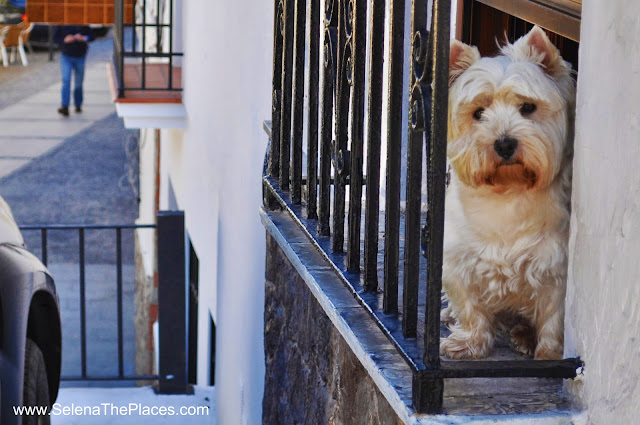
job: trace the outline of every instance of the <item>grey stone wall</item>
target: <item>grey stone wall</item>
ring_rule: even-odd
[[[265,290],[265,337],[266,371],[263,405],[263,425],[286,424],[308,424],[312,425],[335,424],[380,424],[389,425],[402,423],[345,341],[333,325],[302,279],[273,238],[267,233],[266,281]]]

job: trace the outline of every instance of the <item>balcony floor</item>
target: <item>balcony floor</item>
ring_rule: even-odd
[[[147,64],[143,67],[139,62],[138,64],[125,64],[124,69],[124,84],[126,88],[124,97],[118,97],[118,83],[115,70],[111,64],[109,67],[109,81],[114,102],[121,103],[182,103],[182,90],[162,90],[169,87],[169,65],[165,63]],[[172,85],[174,89],[182,89],[182,68],[179,66],[173,66],[171,70]],[[143,85],[143,75],[145,84]]]

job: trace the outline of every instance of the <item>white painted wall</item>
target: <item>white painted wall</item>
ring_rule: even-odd
[[[638,424],[640,393],[638,365],[640,358],[640,263],[640,175],[637,168],[640,163],[640,110],[637,106],[640,92],[640,3],[635,0],[618,0],[603,2],[583,2],[578,89],[569,273],[566,322],[566,355],[580,355],[587,365],[583,382],[573,383],[570,388],[585,407],[584,424]]]
[[[187,230],[200,261],[200,290],[198,384],[207,384],[209,373],[209,315],[215,318],[217,329],[216,376],[217,424],[250,424],[261,423],[264,370],[263,329],[265,233],[258,216],[261,199],[261,173],[267,138],[262,129],[262,121],[271,117],[271,92],[273,17],[273,2],[238,0],[231,2],[213,2],[206,0],[183,1],[182,22],[184,103],[187,113],[186,130],[161,130],[161,209],[170,206],[169,181],[179,208],[185,211]]]
[[[260,423],[264,368],[263,333],[264,231],[256,214],[261,200],[260,175],[266,140],[261,128],[262,120],[270,117],[272,30],[273,2],[242,1],[224,2],[193,0],[184,3],[184,102],[188,114],[186,131],[163,131],[161,155],[163,174],[161,208],[169,205],[168,184],[170,176],[179,207],[186,211],[187,228],[200,260],[199,384],[208,382],[208,316],[212,313],[218,327],[216,384],[218,397],[218,424]],[[635,284],[640,271],[636,256],[640,249],[640,178],[635,170],[640,156],[640,110],[633,104],[640,96],[640,51],[636,40],[640,39],[640,4],[633,0],[618,0],[605,3],[585,2],[581,43],[570,268],[567,299],[566,335],[566,355],[580,355],[587,364],[585,379],[569,388],[586,407],[585,423],[634,423],[640,401],[635,365],[640,356],[640,285]]]

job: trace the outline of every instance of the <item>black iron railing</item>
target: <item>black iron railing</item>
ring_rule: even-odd
[[[114,63],[116,74],[118,97],[125,98],[128,91],[136,90],[155,91],[182,92],[181,82],[174,72],[177,58],[182,57],[184,53],[174,51],[174,0],[139,0],[135,1],[121,0],[116,0],[114,10],[115,14],[114,23]],[[152,19],[148,19],[147,6],[155,3],[155,14]],[[150,79],[151,67],[160,70]],[[127,72],[135,74],[135,78],[127,78]],[[133,11],[129,11],[127,7],[131,2]]]
[[[76,233],[78,250],[80,342],[78,349],[80,353],[80,375],[61,376],[62,381],[119,381],[152,380],[158,381],[158,388],[160,393],[185,393],[187,389],[185,298],[185,246],[184,213],[177,211],[162,211],[158,213],[157,224],[114,224],[110,225],[86,224],[22,225],[20,229],[28,237],[34,231],[39,233],[40,246],[32,250],[39,251],[41,260],[46,267],[50,264],[51,233],[55,233],[57,247],[71,245],[73,237],[70,233]],[[123,276],[123,249],[132,252],[132,247],[123,247],[123,230],[151,229],[157,232],[159,333],[159,375],[130,374],[125,371],[124,347]],[[117,365],[118,374],[112,375],[103,373],[92,374],[87,371],[87,311],[96,308],[87,298],[87,286],[93,283],[87,281],[87,260],[89,244],[96,240],[87,241],[93,233],[104,232],[115,232],[116,301],[117,357],[114,361]],[[101,251],[96,256],[105,257],[104,249],[113,248],[103,236],[99,240],[102,244],[91,251]],[[68,261],[69,255],[60,256]],[[63,321],[63,335],[66,326]],[[178,341],[185,341],[184,346]]]
[[[308,0],[275,0],[273,84],[273,105],[269,147],[263,182],[266,208],[287,210],[331,263],[378,326],[413,370],[413,405],[418,412],[439,412],[443,405],[444,378],[497,377],[575,377],[580,359],[553,361],[516,360],[512,361],[441,361],[439,353],[441,330],[442,254],[444,222],[449,61],[450,0],[433,0],[430,26],[427,0],[413,0],[410,48],[410,82],[408,87],[403,84],[405,40],[405,0],[390,0],[390,53],[384,58],[385,0],[325,0],[324,15],[320,9],[321,0],[309,0],[309,23],[305,21]],[[383,109],[383,60],[389,61],[386,149],[386,187],[384,212],[379,207]],[[308,115],[307,152],[307,178],[303,179],[303,112],[305,97],[305,55],[309,54],[307,88]],[[402,132],[407,131],[406,208],[401,211]],[[365,70],[367,24],[372,36],[368,70]],[[407,91],[409,100],[408,124],[402,121],[403,95]],[[426,162],[427,197],[422,196],[423,158]],[[383,302],[378,304],[378,280],[383,277]],[[365,130],[367,143],[366,178],[363,172]],[[362,227],[362,188],[366,187],[364,223]],[[384,254],[384,271],[379,271],[381,250]],[[422,313],[425,319],[420,330],[418,318]],[[367,23],[367,7],[371,7],[371,20]],[[366,106],[365,82],[370,86]],[[423,201],[429,205],[425,214],[421,209]],[[345,217],[348,223],[345,254]],[[379,235],[384,236],[384,247],[380,246]],[[309,41],[308,47],[304,45],[306,30]],[[346,199],[347,185],[349,189],[348,209]],[[400,320],[402,332],[395,330]],[[321,37],[325,48],[319,49]]]
[[[99,380],[124,380],[157,379],[157,376],[130,375],[125,373],[124,366],[123,313],[123,253],[122,232],[126,229],[155,229],[155,225],[120,224],[110,225],[66,224],[57,224],[53,225],[23,225],[19,227],[26,235],[30,231],[36,231],[40,233],[40,250],[41,260],[45,266],[49,266],[50,235],[53,231],[58,236],[69,242],[72,237],[69,232],[75,233],[78,247],[79,304],[80,322],[80,357],[81,361],[80,368],[81,373],[77,376],[62,376],[61,380],[82,380],[86,381]],[[96,231],[111,231],[115,232],[116,278],[116,292],[117,296],[116,303],[117,312],[116,317],[117,339],[117,361],[118,371],[117,375],[111,376],[102,375],[93,376],[87,372],[87,302],[86,298],[87,286],[86,270],[87,266],[87,234]],[[62,236],[62,231],[68,235]]]

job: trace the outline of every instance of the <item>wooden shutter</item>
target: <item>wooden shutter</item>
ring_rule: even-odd
[[[560,51],[564,59],[571,62],[575,71],[578,66],[578,47],[580,28],[581,0],[463,0],[460,12],[457,38],[466,43],[477,46],[483,56],[494,56],[500,51],[496,41],[502,44],[505,40],[505,34],[508,41],[512,42],[529,31],[534,24],[538,25],[546,30],[550,39]]]
[[[114,0],[31,0],[27,0],[26,13],[30,22],[55,24],[64,25],[86,25],[91,24],[110,25],[114,23]],[[133,22],[133,6],[136,0],[115,0],[116,1],[124,1],[125,13],[125,22]]]

